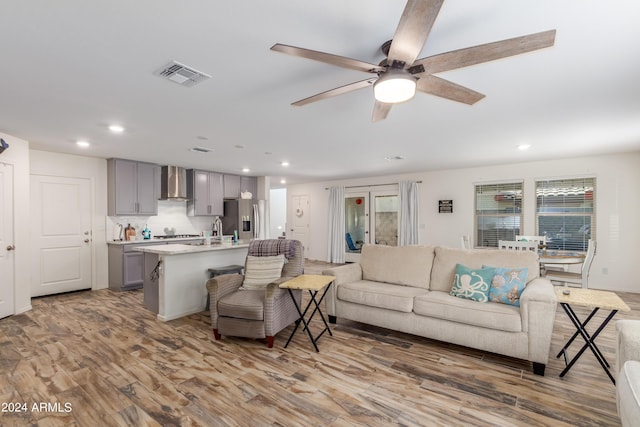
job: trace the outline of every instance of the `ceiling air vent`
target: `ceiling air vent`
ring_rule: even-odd
[[[190,151],[194,152],[207,153],[208,153],[214,150],[204,147],[198,147],[198,146],[190,149]]]
[[[187,87],[191,87],[211,77],[211,76],[184,65],[176,61],[172,61],[156,72],[155,74],[165,78],[173,82]]]

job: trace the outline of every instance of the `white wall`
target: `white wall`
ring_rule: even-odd
[[[287,190],[284,188],[279,188],[270,190],[269,208],[270,212],[270,238],[278,238],[286,229],[286,218],[287,196]]]
[[[92,219],[91,223],[92,231],[92,289],[102,289],[108,287],[108,260],[105,236],[105,220],[107,212],[107,164],[105,159],[48,152],[36,150],[30,150],[30,175],[43,175],[61,177],[81,178],[90,180],[91,192]]]
[[[0,132],[0,136],[9,144],[9,148],[0,156],[0,162],[12,165],[14,174],[13,178],[14,190],[14,244],[15,270],[14,274],[15,284],[15,314],[21,313],[31,309],[30,274],[29,246],[30,242],[29,232],[30,228],[29,189],[30,184],[29,171],[29,142]]]
[[[524,216],[522,233],[526,235],[535,234],[535,180],[584,176],[596,176],[596,233],[594,237],[598,242],[597,254],[593,263],[589,282],[590,288],[640,292],[640,283],[635,281],[635,264],[640,253],[637,242],[640,238],[640,152],[626,153],[550,161],[543,161],[462,169],[436,171],[344,181],[323,182],[288,186],[288,195],[308,194],[315,213],[310,232],[311,249],[308,255],[310,259],[326,260],[328,227],[328,191],[324,189],[333,185],[368,185],[393,183],[403,179],[423,180],[420,186],[420,244],[459,247],[461,234],[473,235],[474,225],[474,183],[510,180],[524,180],[524,197],[523,206]],[[453,199],[453,214],[438,214],[438,201],[442,199]],[[603,274],[603,269],[609,270],[607,274]]]

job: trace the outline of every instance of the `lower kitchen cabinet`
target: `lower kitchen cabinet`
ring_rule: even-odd
[[[172,243],[190,243],[200,241],[199,237],[194,239],[166,240],[145,240],[122,244],[123,243],[112,243],[108,244],[109,288],[118,291],[122,291],[138,289],[143,287],[144,277],[144,253],[133,250],[133,247],[159,245],[164,245]]]

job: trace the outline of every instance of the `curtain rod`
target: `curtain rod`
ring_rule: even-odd
[[[377,186],[385,186],[399,184],[397,183],[388,183],[384,184],[375,184],[365,185],[349,186],[345,186],[345,189],[350,188],[372,187]],[[418,183],[422,183],[421,179],[415,182]],[[328,190],[329,188],[330,187],[325,187],[325,190]]]

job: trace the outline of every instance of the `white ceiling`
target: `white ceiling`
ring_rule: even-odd
[[[371,87],[305,106],[293,107],[290,103],[314,94],[364,78],[370,75],[268,50],[276,42],[318,50],[376,63],[384,58],[378,47],[392,36],[405,4],[404,0],[246,0],[241,2],[204,0],[115,0],[105,1],[67,0],[3,0],[0,16],[0,131],[28,140],[35,149],[102,157],[118,157],[235,173],[248,166],[252,175],[269,175],[275,183],[283,176],[291,183],[379,175],[637,150],[640,146],[640,5],[636,0],[603,1],[599,0],[446,0],[420,57],[551,29],[557,30],[555,47],[441,74],[445,78],[487,95],[472,107],[424,94],[393,108],[386,121],[371,123],[373,96]],[[187,89],[152,74],[172,59],[214,76],[198,86]],[[112,135],[106,128],[111,122],[126,126],[124,134]],[[202,155],[188,150],[196,145],[212,148],[216,151]],[[91,148],[81,149],[74,144],[79,138],[91,141]],[[532,145],[526,153],[515,148],[524,143]],[[384,160],[390,156],[404,156],[404,161]],[[279,164],[284,160],[291,162],[287,169]]]

